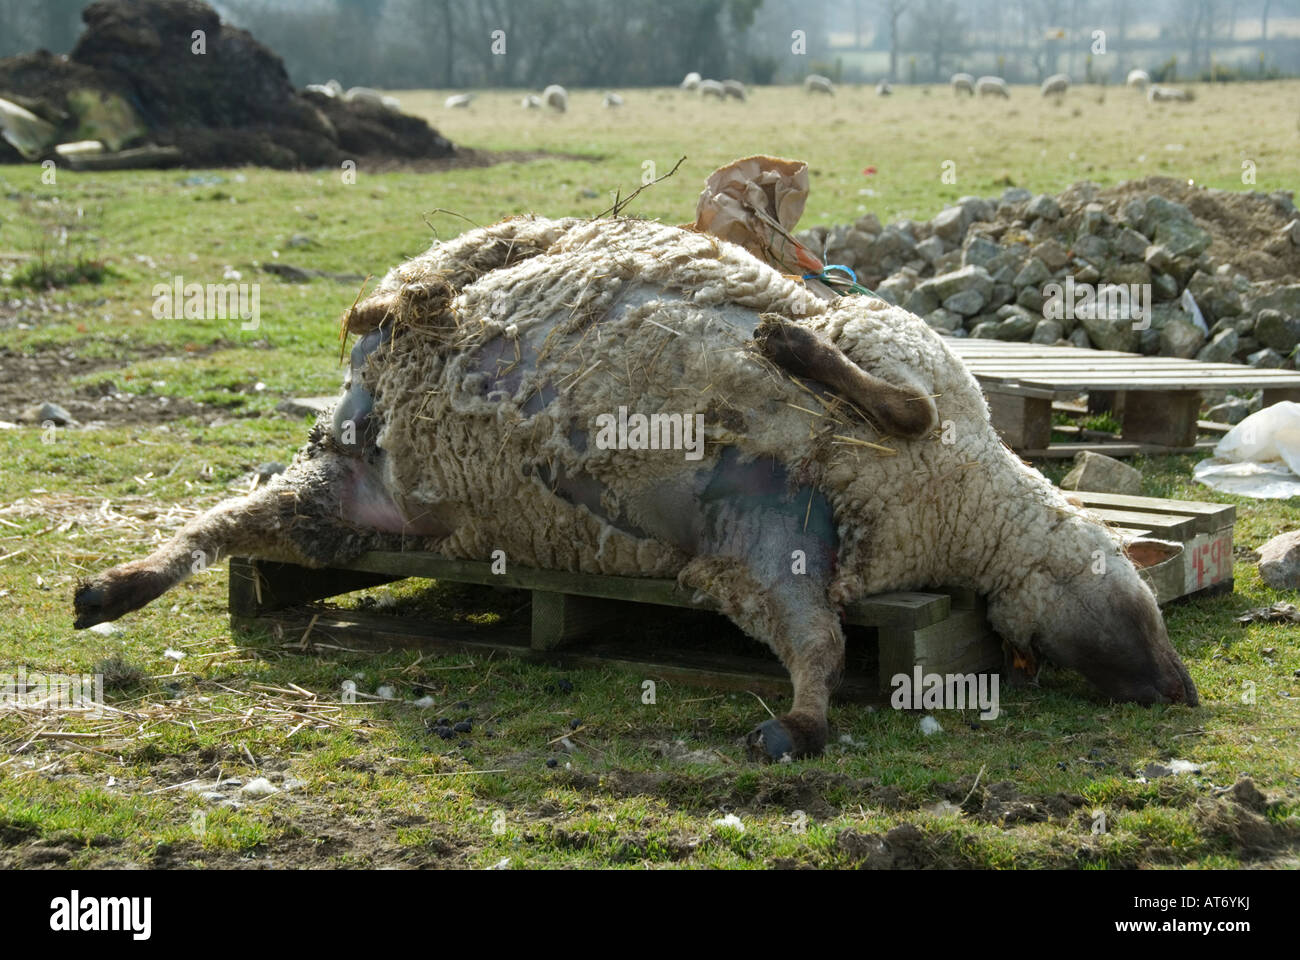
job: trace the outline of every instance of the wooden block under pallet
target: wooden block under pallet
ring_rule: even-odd
[[[1140,444],[1156,444],[1171,447],[1188,447],[1196,444],[1201,396],[1197,391],[1130,391],[1125,395],[1121,436],[1124,441]]]

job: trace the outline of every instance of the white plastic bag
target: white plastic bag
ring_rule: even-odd
[[[1215,456],[1198,464],[1193,472],[1196,480],[1216,490],[1261,499],[1280,499],[1300,496],[1300,403],[1285,401],[1270,406],[1246,418],[1223,437],[1215,448]]]

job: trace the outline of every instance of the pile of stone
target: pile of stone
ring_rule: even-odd
[[[1292,194],[1209,190],[1166,178],[1150,178],[1104,190],[1083,182],[1054,197],[1011,187],[998,199],[965,197],[927,222],[904,220],[885,226],[871,213],[852,224],[811,228],[798,238],[831,263],[853,266],[861,282],[889,301],[903,306],[946,335],[1070,345],[1265,367],[1295,368],[1300,332],[1300,218]],[[1059,309],[1068,280],[1103,294],[1110,285],[1150,293],[1150,313],[1138,319],[1121,311]]]

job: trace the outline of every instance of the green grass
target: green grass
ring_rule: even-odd
[[[204,171],[58,175],[57,185],[41,184],[38,167],[0,167],[0,255],[37,251],[42,233],[84,211],[69,247],[106,265],[103,281],[42,292],[43,309],[3,307],[31,290],[0,286],[4,374],[50,400],[106,383],[112,392],[205,404],[202,416],[114,419],[100,429],[0,429],[0,664],[79,674],[114,656],[143,672],[107,692],[109,703],[141,718],[112,728],[70,718],[53,730],[104,733],[83,741],[34,739],[38,724],[0,715],[0,864],[141,865],[461,865],[667,867],[850,866],[872,861],[859,837],[915,823],[920,834],[894,843],[896,864],[1007,868],[1295,865],[1300,797],[1300,649],[1291,626],[1235,623],[1240,611],[1286,599],[1264,585],[1245,551],[1300,523],[1300,504],[1221,497],[1190,482],[1192,457],[1136,459],[1148,495],[1237,503],[1236,593],[1168,607],[1169,632],[1203,693],[1198,710],[1105,704],[1077,678],[1055,675],[1041,687],[1004,688],[1001,718],[943,713],[943,734],[922,736],[915,715],[844,705],[832,710],[833,740],[823,759],[782,766],[751,766],[737,741],[764,713],[754,697],[661,682],[655,705],[641,703],[642,676],[611,669],[565,672],[510,660],[288,648],[297,639],[230,632],[222,568],[195,577],[106,636],[70,630],[70,593],[78,576],[144,554],[155,531],[244,488],[258,463],[287,460],[304,439],[308,423],[274,413],[280,399],[337,388],[338,320],[357,294],[358,283],[283,283],[257,269],[263,261],[373,276],[467,225],[442,207],[481,224],[511,214],[592,215],[639,185],[647,160],[662,174],[686,154],[680,173],[641,195],[631,212],[687,222],[703,177],[718,164],[754,151],[803,156],[814,168],[805,225],[861,215],[929,217],[958,195],[999,193],[1007,184],[1054,192],[1085,176],[1105,183],[1156,172],[1239,189],[1242,158],[1256,161],[1261,191],[1300,183],[1300,137],[1283,103],[1300,84],[1206,88],[1193,109],[1154,110],[1121,92],[1073,94],[1061,109],[1018,90],[1010,104],[954,103],[944,90],[903,89],[887,102],[853,89],[812,110],[798,90],[757,90],[750,104],[700,104],[668,91],[631,91],[622,111],[601,111],[596,93],[576,93],[567,116],[524,114],[511,94],[487,93],[467,112],[441,111],[441,93],[401,94],[408,108],[425,109],[451,140],[486,149],[547,150],[580,156],[426,174],[361,172],[353,185],[334,172]],[[152,314],[154,283],[221,281],[228,268],[261,285],[261,325],[245,331],[238,319],[158,320]],[[412,616],[452,616],[474,624],[521,616],[518,597],[412,582],[364,593]],[[365,702],[340,706],[335,726],[315,726],[269,712],[268,688],[300,687],[333,702],[349,679],[364,693],[390,683],[404,700],[431,695],[433,708]],[[234,809],[210,803],[178,785],[219,776],[301,784]],[[1278,803],[1246,815],[1213,793],[1247,775]],[[1012,823],[981,816],[988,785],[1011,780],[1023,798]],[[1149,760],[1191,759],[1203,772],[1140,783],[1136,775]],[[67,350],[89,365],[49,379],[33,376],[34,363]],[[426,720],[473,715],[473,733],[446,742],[430,733]],[[712,823],[733,811],[746,825],[742,834]],[[958,184],[940,183],[943,161],[957,162]],[[0,271],[17,280],[26,260],[0,261]],[[1092,833],[1094,810],[1106,814],[1107,833]],[[1040,465],[1058,481],[1068,463]],[[576,753],[551,742],[570,734]]]

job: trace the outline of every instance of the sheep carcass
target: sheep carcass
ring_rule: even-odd
[[[485,561],[500,549],[513,565],[597,574],[675,578],[710,598],[746,632],[770,645],[790,671],[795,691],[791,710],[756,727],[748,741],[758,757],[817,755],[827,738],[827,704],[844,665],[841,605],[870,594],[954,584],[988,595],[988,619],[1025,661],[1073,667],[1116,700],[1198,703],[1195,686],[1169,641],[1155,598],[1111,532],[1008,450],[994,431],[980,386],[923,320],[873,297],[855,296],[828,302],[734,243],[655,222],[629,219],[552,220],[518,217],[467,233],[395,268],[346,319],[357,339],[340,400],[319,422],[289,468],[264,486],[197,517],[147,557],[93,576],[75,591],[76,627],[113,620],[161,595],[192,572],[196,558],[241,554],[314,566],[343,563],[369,549],[430,549],[451,557]]]

